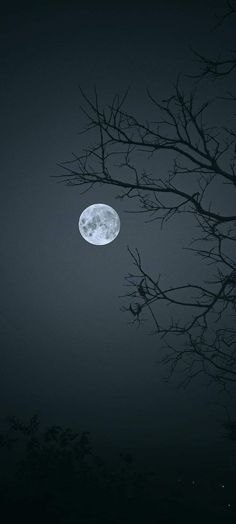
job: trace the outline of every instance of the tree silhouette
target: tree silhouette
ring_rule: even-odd
[[[232,418],[227,406],[224,406],[225,409],[226,419],[222,425],[225,431],[224,436],[226,438],[233,441],[236,441],[236,420]]]
[[[171,470],[167,451],[165,460],[152,464],[150,472],[149,466],[138,466],[130,450],[124,450],[119,454],[120,460],[115,462],[99,457],[95,452],[88,432],[78,432],[69,427],[54,424],[45,428],[36,414],[27,420],[16,417],[8,417],[6,429],[0,435],[0,496],[1,514],[3,521],[10,522],[40,523],[45,522],[64,524],[83,522],[95,524],[130,522],[134,523],[147,521],[168,522],[188,522],[192,515],[197,516],[195,522],[200,522],[203,514],[208,522],[235,522],[235,509],[233,504],[235,493],[235,466],[233,462],[231,471],[227,471],[227,465],[218,471],[222,461],[217,452],[214,463],[201,465],[201,469],[196,471],[196,482],[192,480],[192,472],[196,467],[196,461],[191,459],[186,472],[183,462],[183,477],[179,477],[179,463],[174,467],[171,459]],[[227,420],[223,426],[226,438],[235,440],[235,424],[226,408]],[[231,515],[232,521],[227,519],[229,501],[232,501]],[[227,490],[219,489],[219,481],[222,485],[222,478],[227,486]]]
[[[88,431],[77,432],[68,427],[53,424],[44,429],[37,414],[26,421],[17,417],[7,417],[7,430],[0,434],[0,448],[4,453],[5,462],[1,460],[0,487],[0,497],[1,511],[5,517],[5,511],[9,522],[16,518],[31,522],[33,517],[34,522],[77,522],[79,517],[90,517],[98,522],[103,522],[101,515],[105,506],[108,512],[112,511],[112,506],[120,495],[119,488],[124,499],[127,473],[117,470],[114,475],[104,460],[94,452],[91,443],[90,435]]]
[[[182,384],[187,385],[192,378],[202,374],[224,387],[236,381],[236,271],[235,252],[236,230],[236,209],[234,197],[236,193],[236,133],[233,110],[231,114],[231,122],[216,124],[217,115],[229,110],[229,102],[234,105],[236,97],[228,88],[227,80],[231,80],[236,68],[235,52],[225,59],[209,59],[195,52],[195,57],[201,66],[196,75],[182,77],[176,81],[171,96],[160,100],[147,89],[147,99],[152,105],[153,120],[144,121],[126,109],[128,92],[123,96],[115,95],[111,103],[104,107],[101,103],[96,90],[91,98],[81,90],[83,102],[82,109],[88,121],[84,133],[92,133],[92,145],[88,145],[82,154],[73,156],[72,160],[63,164],[64,172],[61,176],[66,185],[83,187],[87,190],[99,185],[113,186],[119,190],[117,198],[138,202],[138,211],[163,226],[170,220],[181,215],[192,225],[193,240],[188,249],[199,258],[202,265],[202,281],[187,280],[172,286],[162,284],[162,277],[158,274],[152,275],[146,269],[139,250],[128,249],[136,269],[125,278],[130,289],[126,296],[128,303],[123,309],[129,312],[133,322],[139,324],[143,321],[145,312],[149,314],[154,326],[154,333],[162,338],[164,352],[161,359],[168,365],[170,376],[177,368],[185,372]],[[206,100],[205,91],[216,84],[211,84],[211,79],[225,81],[226,96]],[[233,4],[228,2],[226,11],[217,25],[236,14]],[[156,174],[160,160],[163,169],[163,158],[166,162],[166,172],[161,176]],[[164,305],[169,306],[167,320],[162,314]],[[210,265],[207,276],[204,267]],[[230,199],[226,207],[226,198]]]

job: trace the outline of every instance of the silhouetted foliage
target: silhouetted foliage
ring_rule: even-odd
[[[52,514],[52,518],[62,515],[67,520],[71,511],[75,517],[82,514],[94,517],[100,514],[109,497],[110,505],[116,502],[117,497],[126,497],[127,472],[119,466],[114,474],[110,466],[92,450],[89,431],[75,432],[70,428],[53,425],[44,429],[41,425],[38,415],[34,415],[26,422],[16,417],[7,417],[8,430],[0,435],[0,447],[8,452],[10,460],[5,477],[1,477],[0,488],[5,500],[25,501],[23,511],[32,504],[36,507],[45,505],[44,511]],[[124,458],[129,465],[130,456],[124,452]],[[43,518],[41,511],[39,519]],[[130,483],[133,479],[129,478]]]
[[[152,105],[153,121],[144,121],[126,109],[128,92],[123,96],[116,95],[108,106],[103,107],[95,90],[93,99],[81,90],[84,104],[82,108],[87,120],[86,134],[92,132],[92,145],[88,145],[83,154],[74,157],[73,161],[62,164],[66,174],[60,175],[67,185],[90,188],[100,185],[114,187],[120,190],[117,198],[138,202],[138,212],[148,216],[150,221],[159,221],[161,228],[171,219],[183,216],[188,224],[192,224],[193,240],[188,249],[199,258],[202,268],[202,281],[188,278],[175,285],[163,284],[163,274],[149,274],[138,249],[128,249],[136,269],[125,278],[131,290],[126,296],[129,304],[123,308],[129,312],[133,323],[138,325],[145,320],[145,312],[151,318],[154,328],[153,333],[159,335],[163,342],[162,361],[167,364],[170,377],[177,368],[185,374],[182,383],[185,387],[195,377],[202,375],[224,388],[236,382],[236,270],[235,253],[236,231],[236,208],[232,205],[232,195],[236,193],[236,130],[233,124],[226,122],[217,126],[214,121],[218,110],[222,113],[224,103],[235,103],[236,96],[231,91],[226,97],[206,99],[204,82],[212,78],[227,81],[235,71],[236,60],[234,51],[230,58],[211,60],[196,52],[201,70],[195,75],[197,79],[178,79],[170,96],[160,100],[148,90],[147,96]],[[220,21],[234,19],[235,6],[229,1]],[[167,163],[166,173],[159,175],[158,162],[165,157]],[[226,208],[226,188],[231,199],[231,204]],[[163,319],[163,306],[168,306],[168,313]]]
[[[236,441],[236,420],[232,419],[231,415],[227,407],[225,406],[226,415],[226,419],[225,421],[222,425],[225,431],[224,437],[230,440],[235,441]]]
[[[236,441],[236,422],[235,420],[231,420],[224,423],[223,425],[226,431],[226,435],[225,436],[231,440]]]
[[[53,425],[43,429],[38,416],[34,415],[27,422],[16,417],[8,417],[7,422],[8,428],[0,437],[1,448],[4,453],[0,455],[0,496],[1,518],[5,522],[72,524],[84,523],[89,524],[120,524],[124,522],[135,524],[155,519],[159,522],[186,522],[199,523],[204,518],[208,522],[220,523],[225,522],[234,522],[235,516],[234,500],[235,486],[235,469],[230,478],[225,469],[220,468],[214,460],[214,468],[203,465],[196,468],[196,461],[191,465],[188,460],[187,470],[183,460],[181,473],[178,465],[175,471],[167,456],[162,458],[162,462],[151,470],[137,468],[133,455],[130,451],[124,450],[120,453],[120,461],[115,465],[110,461],[105,460],[94,452],[88,432],[77,432],[68,427]],[[227,489],[222,491],[222,481],[227,485]],[[231,500],[230,511],[228,505]]]

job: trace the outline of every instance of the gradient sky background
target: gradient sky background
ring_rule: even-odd
[[[17,414],[24,417],[38,410],[46,422],[66,423],[89,430],[105,443],[121,446],[160,447],[166,442],[171,447],[217,444],[220,438],[219,421],[223,413],[215,406],[216,392],[203,388],[200,382],[193,383],[187,391],[177,390],[178,378],[169,383],[162,382],[165,369],[158,365],[158,339],[146,335],[147,328],[136,330],[128,324],[129,318],[120,311],[123,302],[118,297],[125,292],[124,277],[132,267],[126,246],[139,247],[149,268],[161,270],[174,283],[185,271],[196,272],[200,269],[191,259],[186,260],[181,249],[191,237],[191,230],[173,222],[160,233],[157,223],[145,224],[142,215],[124,213],[130,203],[114,199],[117,191],[101,188],[81,195],[78,188],[68,188],[49,177],[62,173],[57,163],[70,159],[72,152],[79,152],[86,138],[78,136],[84,121],[79,108],[81,101],[78,86],[90,92],[95,84],[105,103],[117,92],[132,86],[128,106],[144,116],[147,110],[145,87],[165,96],[171,92],[171,85],[178,73],[193,70],[191,46],[210,55],[222,50],[230,48],[233,38],[233,24],[213,32],[214,12],[225,6],[223,1],[164,1],[131,7],[121,3],[63,2],[38,2],[36,6],[5,7],[1,17],[1,74],[3,81],[1,87],[2,108],[1,113],[2,174],[1,189],[1,297],[0,314],[1,336],[1,415]],[[120,213],[121,231],[115,242],[108,246],[97,248],[86,243],[79,234],[77,224],[80,212],[93,202],[104,202],[113,206]]]

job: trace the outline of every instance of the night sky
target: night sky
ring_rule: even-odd
[[[226,455],[232,444],[222,439],[221,423],[225,411],[216,404],[225,401],[215,387],[207,388],[199,378],[185,390],[178,388],[180,378],[174,375],[170,382],[163,381],[167,370],[157,362],[160,343],[157,337],[149,336],[150,324],[137,328],[129,325],[130,317],[122,311],[125,277],[133,265],[126,247],[139,248],[148,269],[163,273],[172,285],[186,273],[194,275],[200,271],[197,259],[184,254],[182,249],[191,239],[191,226],[180,220],[171,221],[161,230],[157,222],[146,223],[142,214],[130,214],[125,211],[137,210],[137,202],[116,199],[117,189],[98,187],[82,195],[79,188],[69,188],[54,177],[63,173],[60,163],[72,159],[72,153],[79,153],[91,137],[79,134],[86,120],[80,109],[82,102],[79,86],[91,95],[95,85],[105,105],[117,91],[122,93],[130,86],[127,106],[142,117],[151,117],[151,109],[146,96],[146,87],[162,98],[169,95],[178,73],[195,72],[191,47],[209,55],[232,48],[234,25],[230,24],[214,31],[214,16],[225,6],[223,1],[178,1],[165,0],[140,4],[80,2],[39,2],[35,5],[8,5],[1,11],[1,146],[1,291],[0,319],[1,335],[1,419],[8,415],[27,417],[37,411],[45,424],[53,423],[66,424],[88,430],[104,449],[131,449],[140,459],[163,452],[176,458],[214,448]],[[120,216],[121,230],[116,240],[105,247],[89,245],[78,233],[78,219],[84,208],[95,202],[103,202],[114,207]],[[229,402],[233,410],[235,406],[233,397]]]

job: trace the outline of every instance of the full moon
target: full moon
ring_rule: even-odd
[[[120,221],[119,216],[115,210],[108,205],[100,203],[90,205],[84,210],[80,216],[78,226],[79,226],[79,230],[83,238],[88,242],[95,245],[105,245],[111,242],[116,238],[119,233],[120,229]]]

